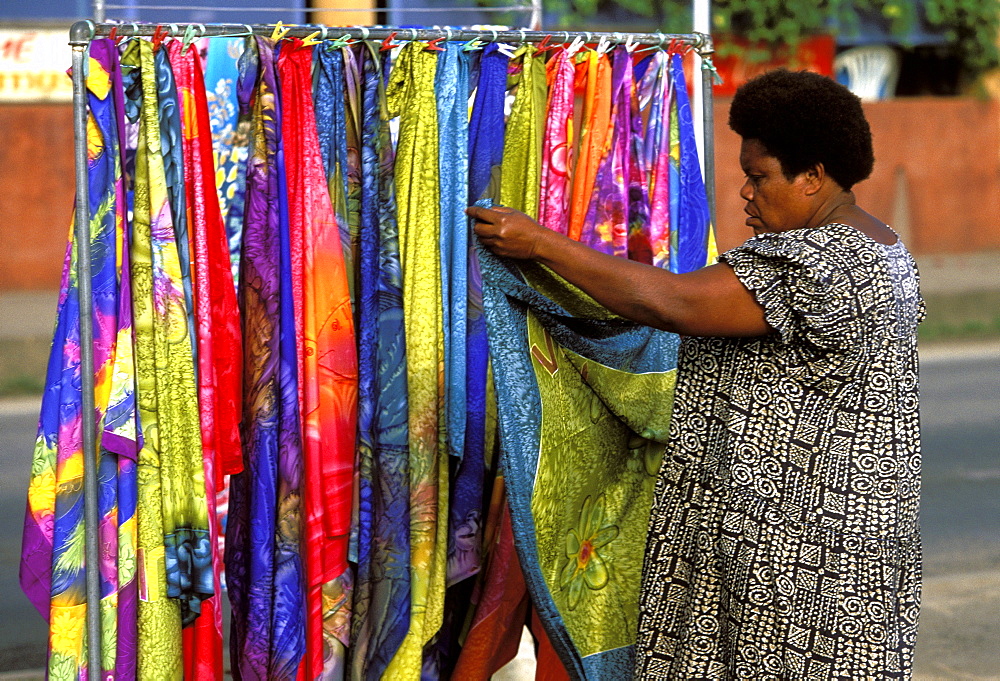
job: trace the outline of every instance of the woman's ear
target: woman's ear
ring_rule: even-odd
[[[829,179],[825,172],[825,167],[822,163],[818,163],[813,166],[805,170],[801,175],[804,180],[805,193],[808,197],[814,195],[820,191]]]

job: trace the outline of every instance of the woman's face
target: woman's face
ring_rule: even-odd
[[[755,234],[767,232],[781,232],[806,226],[810,216],[809,202],[805,189],[805,174],[798,175],[790,180],[785,177],[779,160],[770,154],[758,139],[744,139],[741,146],[740,163],[746,178],[739,195],[747,202],[744,210],[747,214],[746,225],[751,226]]]

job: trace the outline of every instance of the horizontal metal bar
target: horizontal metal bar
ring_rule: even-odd
[[[233,12],[302,12],[309,13],[332,12],[470,12],[487,12],[530,11],[535,8],[531,5],[518,5],[502,7],[410,7],[386,9],[372,8],[329,8],[307,7],[298,8],[288,7],[232,7],[210,6],[180,5],[142,5],[144,6],[107,4],[104,8],[114,10],[131,9],[129,10],[192,11]]]
[[[485,42],[538,43],[548,37],[551,43],[568,43],[579,38],[590,44],[606,39],[613,44],[625,43],[629,38],[636,44],[667,47],[672,43],[692,46],[702,57],[713,53],[711,36],[699,33],[683,34],[567,31],[552,31],[428,28],[368,27],[359,26],[339,27],[311,24],[282,27],[289,30],[285,35],[289,37],[304,37],[319,31],[324,38],[334,39],[345,35],[356,40],[384,40],[390,37],[397,40],[418,40],[422,41],[438,39],[466,42],[476,39]],[[275,24],[175,23],[164,25],[131,22],[101,23],[82,21],[71,27],[71,35],[81,35],[83,40],[108,36],[113,28],[117,28],[117,35],[124,37],[141,36],[152,36],[158,27],[172,36],[181,37],[190,25],[198,37],[259,35],[270,36],[275,28]]]

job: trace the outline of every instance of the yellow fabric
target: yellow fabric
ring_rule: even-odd
[[[410,629],[382,678],[404,681],[420,679],[423,647],[440,629],[443,620],[447,562],[448,464],[443,434],[443,332],[441,274],[439,250],[440,220],[438,174],[438,129],[435,90],[437,52],[425,51],[426,43],[412,42],[403,47],[387,83],[387,101],[390,117],[400,116],[395,172],[406,341],[408,393],[410,484],[411,604]]]
[[[522,58],[522,71],[516,78],[517,92],[507,125],[501,169],[500,198],[501,204],[521,211],[537,220],[539,209],[540,185],[540,172],[547,100],[547,77],[544,58],[534,56],[535,46],[525,44],[515,52],[514,59]]]

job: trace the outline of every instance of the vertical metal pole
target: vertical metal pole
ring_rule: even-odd
[[[702,70],[703,62],[700,46],[696,46],[694,61],[692,91],[692,107],[694,111],[702,110],[703,105],[704,79],[705,75]],[[711,0],[692,0],[693,33],[698,34],[709,34],[711,29],[710,8]],[[692,119],[700,165],[703,175],[705,174],[705,159],[706,151],[703,144],[704,134],[702,119],[696,116]]]
[[[532,0],[532,8],[529,26],[530,29],[536,31],[541,30],[542,24],[542,0]]]
[[[105,0],[93,0],[92,6],[93,8],[93,19],[95,22],[102,23],[106,21],[106,15]]]
[[[714,118],[713,75],[711,59],[714,49],[711,37],[707,34],[703,36],[705,42],[698,48],[701,64],[701,77],[703,137],[703,159],[704,179],[712,226],[717,227],[716,216],[715,166],[714,147]]]
[[[75,236],[77,256],[77,278],[79,302],[81,362],[80,366],[82,389],[81,401],[82,415],[85,541],[85,564],[87,615],[86,622],[89,678],[96,679],[101,677],[101,633],[99,553],[98,462],[96,444],[94,362],[88,171],[87,144],[87,70],[90,42],[93,36],[93,23],[82,21],[71,26],[74,138],[76,191],[75,222]]]

